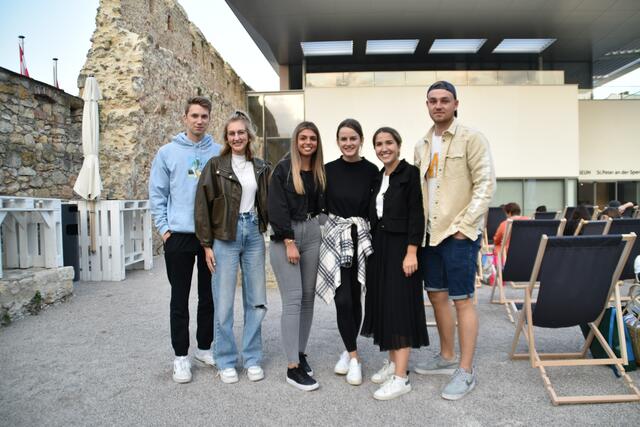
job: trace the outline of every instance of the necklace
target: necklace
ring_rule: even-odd
[[[232,156],[232,167],[233,167],[238,171],[240,175],[243,175],[248,163],[250,163],[244,158],[236,162],[237,161],[234,161],[235,156]],[[237,156],[237,157],[241,157],[239,156]],[[242,164],[242,166],[239,165]]]

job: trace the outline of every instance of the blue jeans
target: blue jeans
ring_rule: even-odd
[[[212,289],[215,309],[214,318],[215,339],[214,344],[214,356],[219,369],[234,368],[237,362],[238,352],[233,331],[235,289],[236,291],[238,264],[242,272],[242,288],[244,315],[244,327],[242,343],[243,367],[260,366],[262,361],[261,325],[266,312],[265,257],[265,246],[264,239],[258,228],[258,216],[253,213],[241,213],[238,218],[236,240],[232,241],[215,240],[213,247],[216,263],[216,269],[212,278]]]

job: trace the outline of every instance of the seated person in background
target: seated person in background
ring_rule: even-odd
[[[565,236],[573,236],[578,225],[582,219],[586,220],[590,220],[591,216],[585,204],[581,204],[576,207],[573,213],[571,218],[566,224],[563,234]]]
[[[547,208],[546,205],[541,205],[537,207],[535,211],[536,213],[541,212],[547,212]]]
[[[609,216],[612,218],[616,218],[620,217],[625,216],[624,214],[627,209],[631,209],[635,206],[633,202],[627,202],[623,204],[620,201],[616,200],[612,200],[607,203],[607,208],[605,208],[605,212],[608,208],[614,208],[618,210],[619,212],[619,216]],[[600,215],[604,214],[604,212]]]
[[[617,207],[607,207],[600,213],[599,218],[601,220],[605,220],[608,218],[619,218],[621,217],[621,213]]]
[[[506,229],[507,220],[509,219],[515,220],[530,219],[525,216],[521,216],[521,209],[519,205],[515,202],[511,202],[504,205],[503,209],[508,219],[501,222],[501,223],[498,227],[494,236],[494,255],[499,255],[503,243],[506,244],[505,250],[506,248],[508,251],[508,242],[505,243],[503,241],[504,236]]]

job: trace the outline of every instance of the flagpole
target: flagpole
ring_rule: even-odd
[[[26,61],[24,55],[24,42],[25,36],[21,35],[18,36],[19,40],[19,50],[20,70],[20,74],[30,78],[29,73],[26,65]]]
[[[53,83],[55,87],[59,89],[58,79],[57,68],[58,62],[58,58],[53,57]]]

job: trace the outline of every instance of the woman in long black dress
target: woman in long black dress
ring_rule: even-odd
[[[375,183],[369,213],[372,232],[374,253],[369,257],[366,277],[367,289],[365,301],[365,317],[361,334],[372,338],[382,351],[389,351],[389,359],[380,370],[372,377],[372,381],[383,385],[374,393],[374,399],[389,400],[412,391],[407,372],[410,349],[429,345],[424,309],[421,276],[418,272],[417,250],[423,238],[425,224],[418,168],[400,159],[401,136],[393,128],[383,127],[375,132],[373,139],[376,156],[385,164]]]

